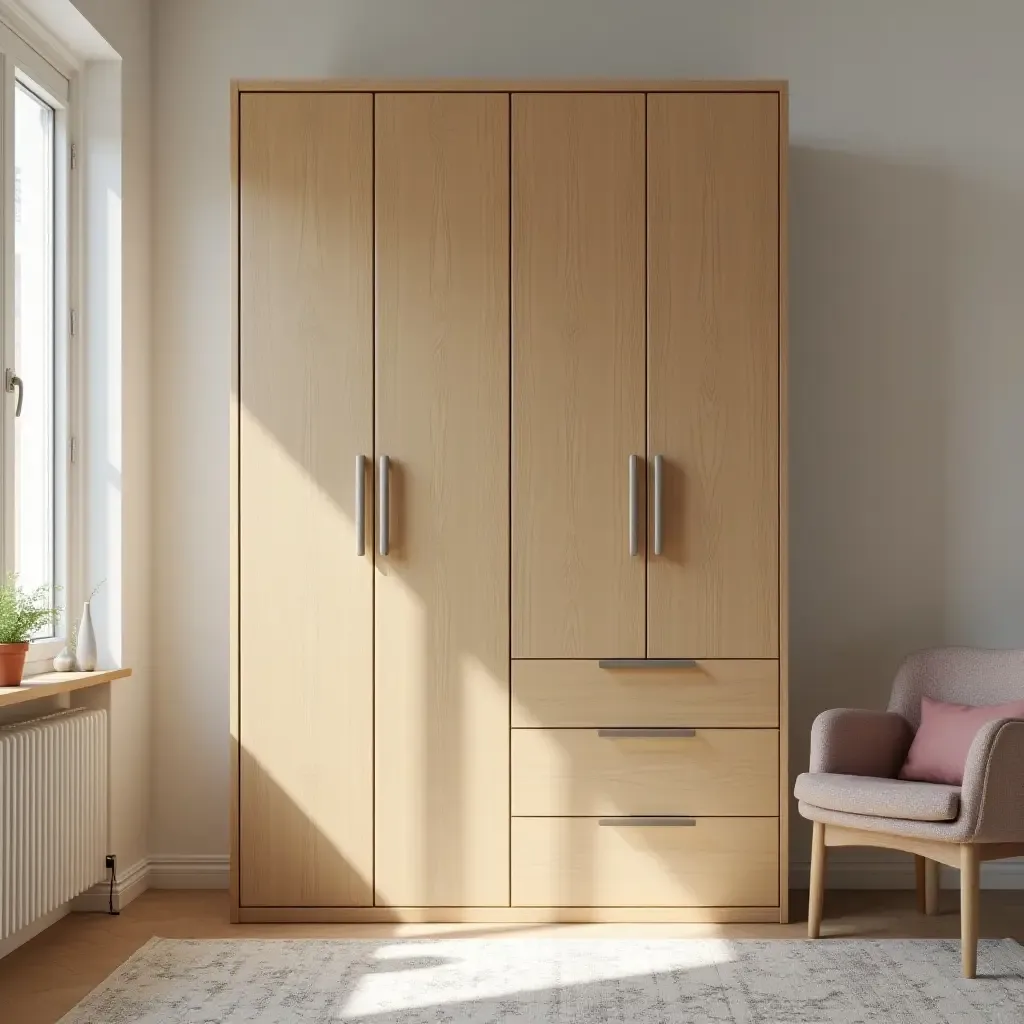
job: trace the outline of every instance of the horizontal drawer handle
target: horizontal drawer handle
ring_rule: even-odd
[[[673,816],[629,816],[621,817],[600,818],[598,822],[599,826],[608,827],[675,827],[696,826],[696,819],[692,818]]]
[[[680,658],[614,658],[599,660],[599,667],[603,669],[653,669],[676,668],[697,668],[697,663],[696,659]]]
[[[696,730],[692,728],[600,728],[597,736],[604,738],[691,738],[696,736]]]

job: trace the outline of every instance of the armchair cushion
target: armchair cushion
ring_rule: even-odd
[[[900,714],[858,709],[835,709],[820,713],[812,725],[810,771],[894,779],[905,759],[913,737],[911,726]]]
[[[978,732],[986,723],[998,719],[1024,718],[1024,700],[1001,705],[973,706],[936,701],[926,695],[922,697],[921,722],[899,775],[901,779],[958,786],[962,784],[968,755],[973,741]]]
[[[893,819],[920,821],[952,821],[958,817],[960,806],[960,787],[833,773],[804,773],[797,777],[794,794],[801,802],[834,811]]]

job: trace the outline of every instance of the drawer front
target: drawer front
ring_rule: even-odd
[[[512,662],[513,727],[651,726],[777,728],[779,724],[779,665],[775,660],[700,660],[692,667],[601,668],[598,661],[526,660]]]
[[[512,732],[512,814],[527,816],[663,815],[770,816],[779,814],[778,758],[778,732],[774,730],[681,730],[675,735],[629,735],[629,730],[553,729],[517,729]]]
[[[698,818],[692,827],[655,825],[601,825],[597,818],[512,818],[512,906],[617,907],[751,907],[778,906],[779,889],[779,823],[777,818]]]

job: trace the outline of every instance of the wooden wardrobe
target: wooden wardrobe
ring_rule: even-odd
[[[239,82],[232,92],[233,243],[236,284],[232,409],[232,918],[245,921],[784,921],[788,918],[786,720],[786,85],[774,82],[480,82]]]

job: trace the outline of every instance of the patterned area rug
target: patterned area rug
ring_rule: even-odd
[[[506,1021],[546,1024],[661,1024],[723,1022],[750,1024],[998,1024],[1024,1021],[1024,948],[1009,940],[981,943],[978,982],[961,980],[958,942],[927,940],[887,941],[824,940],[816,941],[636,940],[521,938],[412,941],[280,940],[151,940],[64,1019],[62,1024],[327,1024],[350,1021],[380,1024],[477,1024]]]

